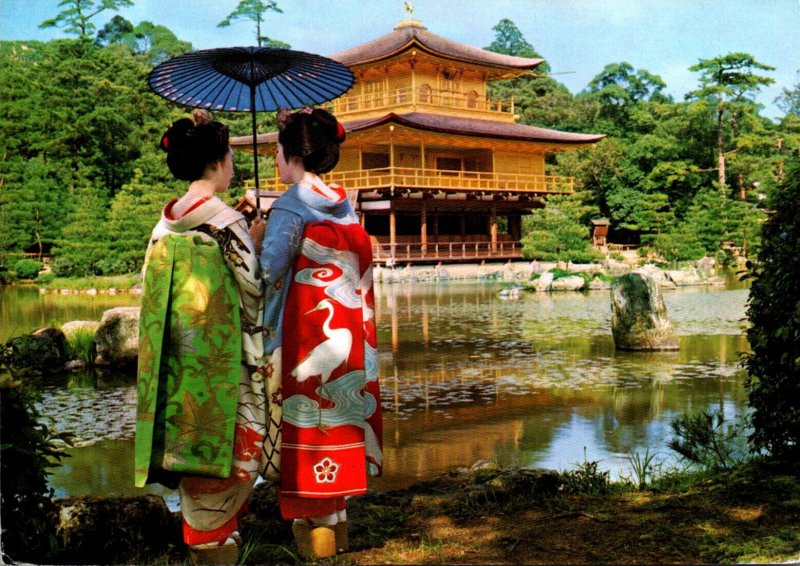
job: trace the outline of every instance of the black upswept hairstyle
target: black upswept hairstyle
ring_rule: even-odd
[[[230,149],[229,144],[230,131],[228,127],[220,122],[212,120],[210,114],[203,110],[194,110],[192,119],[186,118],[181,119],[171,124],[161,138],[160,147],[167,152],[167,165],[174,176],[179,180],[193,181],[202,178],[208,166],[223,159]]]
[[[285,159],[297,157],[302,160],[305,170],[318,174],[323,174],[333,169],[338,162],[340,146],[345,140],[345,130],[332,114],[321,108],[313,109],[307,108],[290,114],[289,110],[281,110],[278,115],[278,125],[279,129],[278,140],[282,146]]]

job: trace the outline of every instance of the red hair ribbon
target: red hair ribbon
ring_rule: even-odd
[[[345,140],[346,136],[346,132],[342,124],[337,120],[337,131],[336,138],[337,142],[341,143]]]

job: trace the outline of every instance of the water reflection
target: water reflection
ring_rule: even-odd
[[[683,411],[720,405],[731,419],[744,409],[745,399],[739,353],[748,349],[741,326],[747,294],[746,289],[685,289],[667,293],[665,301],[681,342],[680,351],[647,353],[616,352],[610,333],[610,304],[607,293],[525,294],[520,301],[499,300],[495,288],[453,284],[446,286],[394,286],[383,288],[377,308],[382,343],[392,343],[392,352],[381,356],[384,395],[387,476],[375,482],[380,488],[400,487],[459,465],[469,465],[478,458],[563,469],[589,459],[598,460],[615,475],[626,472],[628,453],[649,449],[667,462],[672,456],[665,447],[670,434],[669,422]]]
[[[719,406],[730,419],[747,410],[739,353],[748,349],[742,328],[747,289],[693,288],[666,292],[665,301],[680,341],[680,351],[650,353],[616,352],[610,332],[610,301],[607,292],[548,294],[523,294],[520,300],[500,300],[497,284],[455,283],[391,285],[378,288],[376,310],[380,348],[379,359],[385,421],[385,475],[371,484],[378,489],[398,488],[480,459],[559,469],[570,468],[587,458],[598,461],[615,476],[626,471],[628,453],[648,450],[668,459],[669,421],[683,411]],[[52,483],[61,493],[91,492],[137,493],[126,478],[133,460],[133,383],[127,382],[95,387],[55,388],[47,393],[42,409],[56,417],[57,428],[77,430],[84,447],[73,449],[73,463],[57,471]],[[94,470],[83,470],[83,462],[90,462]]]
[[[37,287],[24,285],[0,286],[0,342],[5,343],[9,338],[34,331],[45,326],[56,326],[72,320],[100,320],[104,311],[113,307],[138,305],[140,296],[130,293],[89,295],[80,293],[70,294],[50,293],[40,294]]]

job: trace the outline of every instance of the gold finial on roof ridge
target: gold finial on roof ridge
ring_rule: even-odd
[[[394,29],[397,30],[405,28],[414,27],[423,29],[427,29],[422,23],[422,22],[416,19],[411,18],[407,19],[403,19],[396,25]]]

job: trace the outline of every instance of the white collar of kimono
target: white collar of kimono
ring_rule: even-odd
[[[306,172],[300,184],[304,185],[314,190],[323,196],[335,202],[338,202],[342,200],[342,195],[328,186],[319,176],[311,172]]]

